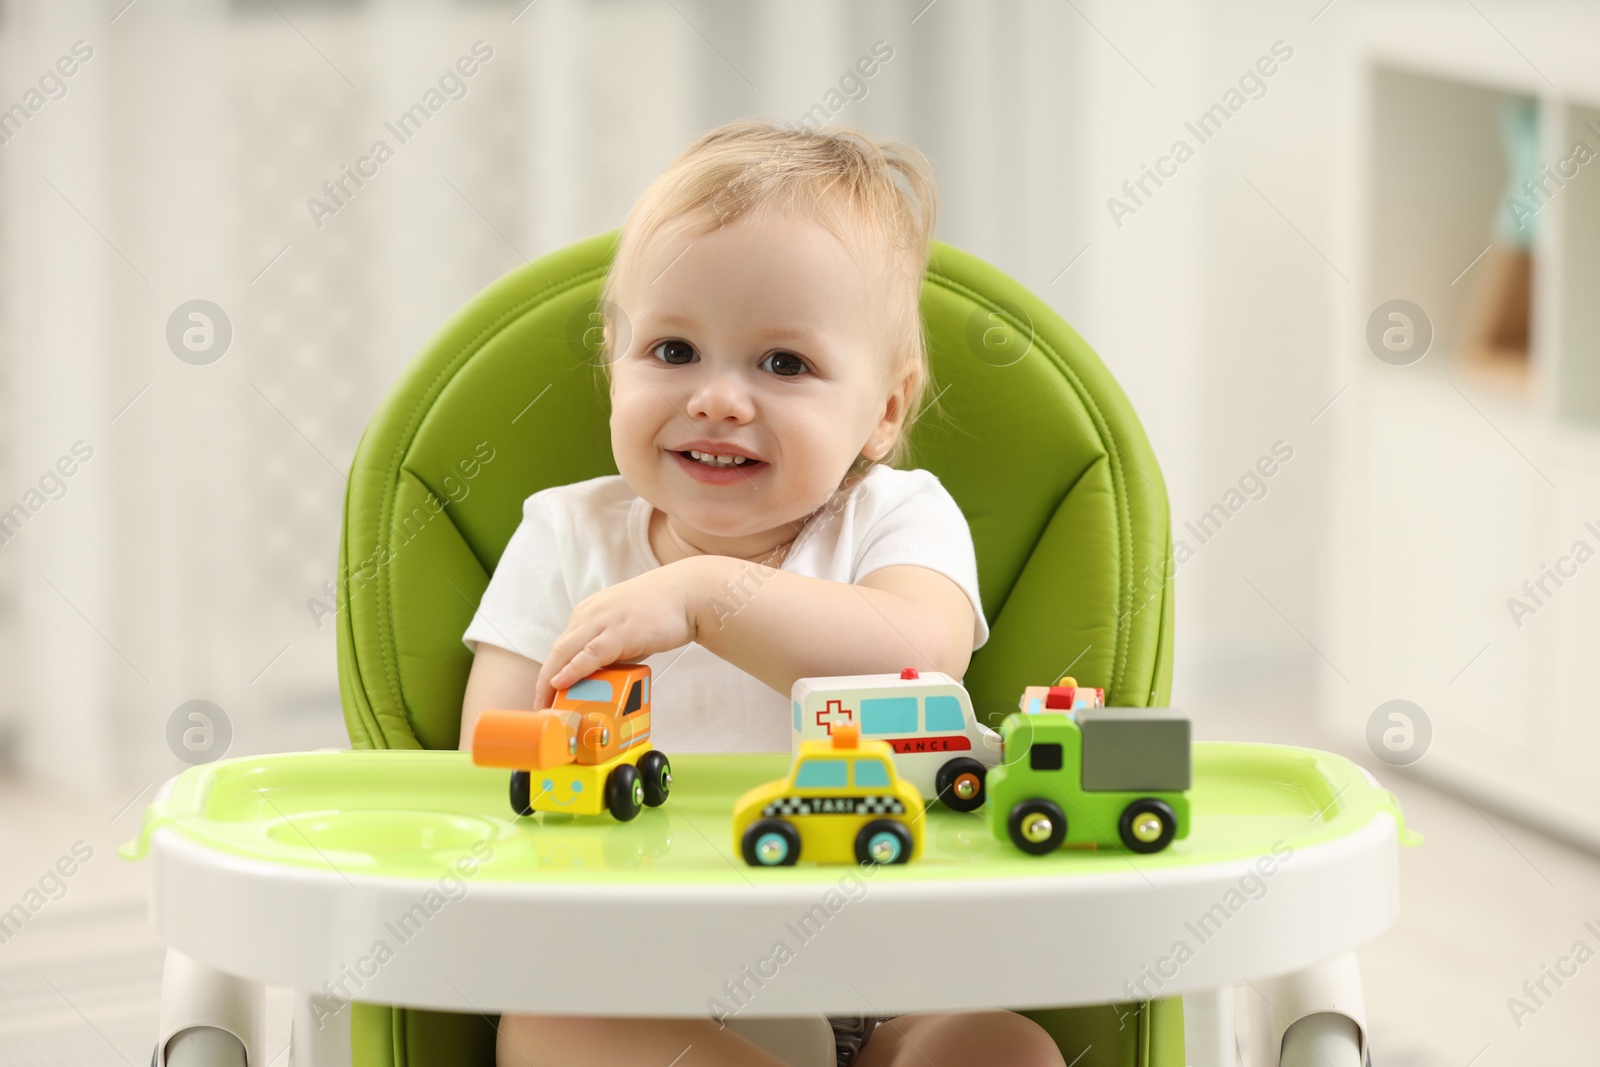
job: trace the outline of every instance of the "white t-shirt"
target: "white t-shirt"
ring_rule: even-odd
[[[543,663],[577,603],[596,592],[661,566],[647,539],[653,507],[630,488],[619,474],[544,489],[525,500],[523,518],[505,550],[463,640],[471,649],[483,641]],[[989,632],[979,598],[975,550],[965,516],[934,474],[922,469],[901,470],[877,464],[842,499],[833,498],[801,529],[780,570],[851,584],[883,567],[908,564],[931,568],[953,579],[967,593],[975,612],[974,650],[984,645]],[[644,658],[652,670],[652,743],[665,752],[789,751],[791,727],[790,698],[695,643]]]

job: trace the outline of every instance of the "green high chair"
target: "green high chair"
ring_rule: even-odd
[[[607,393],[596,360],[598,294],[620,233],[615,229],[553,253],[505,275],[466,305],[431,339],[395,384],[365,432],[351,467],[340,546],[339,680],[348,732],[356,749],[454,748],[471,654],[460,639],[532,492],[616,472],[609,443]],[[1152,448],[1127,398],[1089,345],[1041,299],[994,267],[947,244],[936,243],[921,298],[937,402],[912,424],[910,465],[933,471],[966,513],[975,543],[988,642],[974,654],[965,682],[977,711],[993,726],[1014,707],[1021,686],[1067,673],[1105,688],[1109,705],[1161,706],[1169,700],[1172,664],[1173,592],[1163,575],[1172,547],[1167,496]],[[1181,1067],[1185,1058],[1181,997],[1138,1003],[1028,1011],[1052,1036],[1078,1067]],[[353,1063],[366,1067],[494,1064],[494,1021],[480,1016],[357,1004],[352,1020]]]

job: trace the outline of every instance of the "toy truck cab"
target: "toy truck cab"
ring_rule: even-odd
[[[1007,760],[989,775],[989,822],[994,835],[1031,854],[1045,854],[1069,843],[1123,847],[1137,853],[1153,853],[1188,835],[1190,824],[1190,723],[1187,717],[1166,709],[1085,707],[1074,710],[1029,711],[1032,686],[1021,701],[1024,710],[1010,715],[1000,726]]]
[[[472,745],[473,760],[476,765],[513,768],[509,796],[513,810],[523,816],[537,811],[595,815],[606,809],[621,822],[634,818],[643,807],[664,804],[672,780],[669,760],[650,745],[650,667],[638,664],[618,664],[597,671],[556,694],[551,708],[536,711],[486,710],[477,722]]]
[[[906,864],[922,852],[922,797],[914,785],[898,775],[889,745],[883,741],[859,740],[855,727],[840,725],[829,739],[804,741],[788,775],[749,790],[736,801],[732,823],[734,847],[751,866],[788,866],[803,857],[822,863]]]
[[[977,720],[965,687],[945,673],[907,668],[898,673],[800,678],[792,688],[794,752],[799,752],[806,741],[828,741],[838,726],[856,726],[862,739],[886,742],[891,748],[896,769],[925,796],[936,796],[955,811],[972,811],[984,803],[987,773],[1000,759],[999,735]]]

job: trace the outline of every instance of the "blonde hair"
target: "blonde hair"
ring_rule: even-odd
[[[747,119],[725,124],[702,135],[667,166],[638,199],[623,224],[617,250],[601,291],[601,307],[608,314],[615,308],[619,287],[651,240],[664,231],[681,229],[687,234],[707,232],[746,215],[754,221],[792,215],[811,219],[831,232],[854,254],[858,246],[877,250],[887,264],[885,278],[891,342],[891,380],[897,383],[908,365],[916,369],[897,439],[877,461],[893,465],[906,457],[906,429],[919,411],[931,376],[921,309],[922,288],[937,219],[937,187],[930,162],[919,149],[847,127],[808,128],[780,126],[763,120]],[[608,375],[615,330],[607,330],[601,366]]]

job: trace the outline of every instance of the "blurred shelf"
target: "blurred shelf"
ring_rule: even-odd
[[[1341,366],[1363,400],[1345,420],[1330,542],[1330,655],[1349,677],[1328,679],[1321,701],[1329,726],[1364,747],[1368,719],[1382,702],[1399,697],[1419,704],[1432,721],[1432,746],[1421,762],[1467,795],[1594,847],[1600,842],[1600,720],[1594,716],[1589,650],[1600,646],[1600,63],[1600,9],[1578,14],[1559,38],[1497,9],[1464,6],[1375,13],[1353,38],[1350,144],[1340,200],[1356,249],[1339,345]],[[1432,324],[1432,346],[1417,363],[1393,366],[1368,349],[1367,320],[1386,301],[1415,302]],[[1534,174],[1535,191],[1510,178],[1513,169]]]
[[[1357,214],[1367,248],[1366,295],[1369,307],[1396,297],[1421,305],[1433,324],[1435,349],[1463,354],[1453,361],[1430,355],[1422,373],[1463,374],[1524,400],[1552,423],[1580,429],[1600,428],[1600,200],[1600,104],[1600,66],[1591,59],[1600,35],[1545,38],[1521,24],[1529,39],[1520,49],[1539,56],[1537,68],[1469,11],[1446,18],[1434,13],[1383,16],[1374,22],[1358,56],[1367,99],[1362,124],[1366,164],[1364,206]],[[1534,188],[1512,187],[1501,128],[1506,108],[1528,107],[1537,118]],[[1520,369],[1514,360],[1466,356],[1494,344],[1528,349]],[[1527,253],[1506,244],[1505,233],[1531,228]],[[1522,337],[1493,338],[1496,329],[1520,318]]]
[[[1362,28],[1362,46],[1368,61],[1508,93],[1540,97],[1550,94],[1566,99],[1600,106],[1600,65],[1595,64],[1595,35],[1600,33],[1600,12],[1577,6],[1561,21],[1565,32],[1554,32],[1515,9],[1493,8],[1476,12],[1472,5],[1445,4],[1397,6],[1372,14]],[[1583,17],[1592,21],[1587,33],[1572,28]]]

